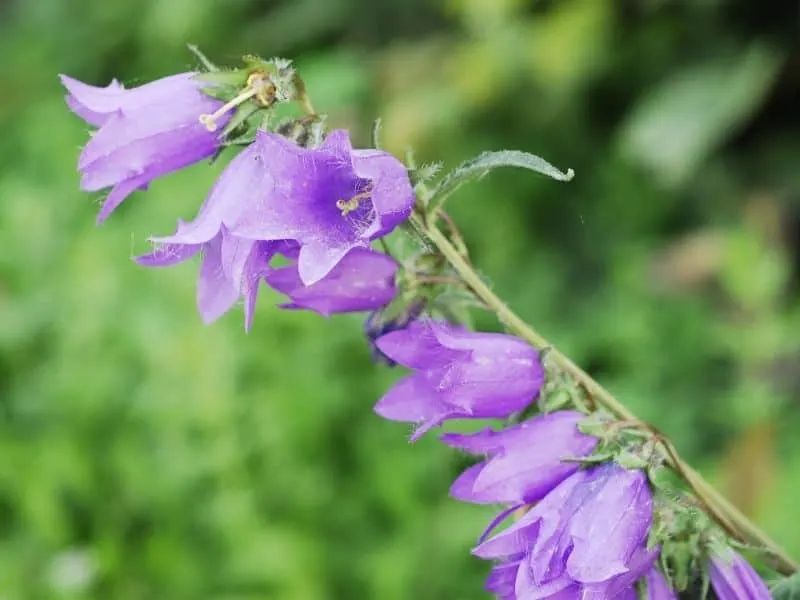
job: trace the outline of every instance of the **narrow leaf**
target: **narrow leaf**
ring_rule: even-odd
[[[564,173],[540,157],[526,152],[511,150],[483,153],[475,158],[465,162],[442,179],[432,192],[432,205],[439,206],[462,185],[472,180],[481,178],[494,169],[500,167],[515,167],[528,169],[548,176],[559,181],[570,181],[574,176],[574,171],[570,168]]]

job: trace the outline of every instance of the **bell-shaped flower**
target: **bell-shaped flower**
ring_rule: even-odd
[[[380,351],[399,364],[415,370],[413,374],[396,383],[375,407],[377,413],[387,419],[420,424],[410,440],[415,440],[425,432],[449,419],[462,418],[506,418],[530,405],[536,398],[544,379],[544,370],[536,350],[519,338],[504,334],[472,332],[446,323],[430,320],[421,320],[411,324],[405,329],[393,332],[379,338],[376,343]]]
[[[396,362],[379,350],[376,343],[378,339],[389,333],[403,329],[422,317],[425,307],[425,299],[417,298],[402,306],[399,310],[395,307],[391,307],[385,310],[375,310],[364,320],[363,331],[368,342],[373,360],[378,363],[383,363],[391,367],[396,366]]]
[[[104,221],[114,209],[135,190],[144,189],[156,178],[212,156],[220,146],[219,134],[210,131],[199,121],[202,115],[215,112],[223,103],[204,94],[201,89],[205,84],[195,79],[192,72],[169,76],[128,90],[115,80],[107,87],[94,87],[62,74],[61,81],[68,91],[67,103],[76,114],[97,128],[80,155],[78,168],[81,173],[81,189],[91,191],[112,188],[97,217],[98,222]]]
[[[713,548],[711,558],[709,562],[709,570],[712,588],[719,600],[769,600],[772,596],[767,587],[750,564],[743,557],[727,546],[719,544]]]
[[[515,426],[496,432],[488,429],[472,434],[443,434],[440,439],[449,445],[477,455],[487,455],[488,459],[466,470],[454,483],[450,490],[451,496],[464,501],[483,504],[531,504],[539,501],[557,485],[580,468],[580,463],[568,459],[585,457],[593,451],[598,442],[597,438],[584,434],[578,429],[578,425],[586,416],[578,411],[563,410],[535,417]]]
[[[288,296],[292,301],[280,306],[290,309],[308,309],[327,317],[333,314],[376,310],[390,303],[396,295],[395,277],[398,266],[393,259],[384,254],[363,248],[354,248],[322,279],[311,285],[304,285],[300,278],[296,262],[288,266],[273,269],[265,275],[265,279],[272,288]]]
[[[373,150],[353,150],[346,130],[331,132],[319,149],[304,148],[281,136],[260,130],[254,142],[231,162],[222,174],[195,220],[170,237],[157,240],[162,242],[188,244],[203,243],[214,237],[223,224],[236,236],[262,241],[281,240],[296,240],[301,248],[296,265],[303,285],[313,285],[331,272],[351,249],[369,247],[370,241],[388,233],[409,216],[414,202],[414,196],[406,168],[390,154]]]
[[[234,236],[223,226],[216,236],[205,242],[194,244],[157,244],[153,252],[136,258],[137,264],[153,267],[163,267],[178,264],[197,254],[203,254],[197,288],[197,305],[204,322],[211,323],[228,311],[240,298],[244,297],[245,329],[249,330],[252,324],[260,282],[271,271],[270,262],[275,254],[282,253],[290,256],[297,253],[292,243],[284,241],[255,241]]]
[[[505,561],[520,560],[515,584],[516,596],[530,600],[567,597],[610,598],[627,590],[652,567],[659,549],[646,550],[646,540],[652,521],[652,494],[645,474],[638,470],[627,470],[612,463],[574,473],[557,486],[512,526],[475,547],[474,553],[483,558]]]

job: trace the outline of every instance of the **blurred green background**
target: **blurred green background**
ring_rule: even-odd
[[[467,461],[429,437],[409,447],[406,427],[378,420],[370,406],[400,373],[371,365],[357,318],[281,312],[263,295],[252,334],[244,335],[239,309],[206,328],[194,310],[195,263],[165,270],[142,270],[128,259],[147,249],[146,235],[171,232],[177,217],[191,218],[221,166],[200,165],[162,180],[128,200],[101,229],[93,225],[100,197],[79,192],[76,160],[89,130],[64,107],[59,71],[101,86],[116,76],[128,86],[197,66],[184,44],[197,43],[217,62],[233,64],[245,53],[294,58],[317,105],[366,144],[373,116],[383,116],[385,146],[399,154],[412,144],[421,159],[453,166],[482,150],[520,148],[577,171],[574,182],[562,185],[528,173],[499,171],[451,199],[451,208],[471,244],[475,261],[513,307],[645,418],[673,437],[682,453],[800,559],[800,450],[798,396],[800,365],[798,281],[800,254],[800,64],[797,3],[754,3],[747,0],[138,0],[0,0],[0,586],[1,600],[104,599],[466,600],[486,597],[480,588],[488,567],[467,553],[493,509],[458,504],[447,497],[448,484]]]

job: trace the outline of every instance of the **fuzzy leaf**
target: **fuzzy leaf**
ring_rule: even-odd
[[[564,173],[540,157],[529,153],[513,150],[505,150],[494,152],[485,152],[474,158],[463,163],[441,180],[431,193],[431,205],[439,206],[462,185],[472,180],[480,179],[494,169],[500,167],[515,167],[528,169],[548,176],[559,181],[570,181],[574,176],[574,172],[571,168]]]
[[[800,600],[800,574],[796,574],[781,581],[772,588],[771,591],[774,600]]]

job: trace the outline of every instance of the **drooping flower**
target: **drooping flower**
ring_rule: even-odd
[[[230,309],[242,296],[245,300],[245,329],[249,330],[252,323],[260,282],[271,271],[270,262],[278,252],[291,256],[297,252],[292,242],[280,241],[258,241],[240,238],[231,234],[223,225],[219,232],[208,241],[195,244],[158,244],[152,253],[137,257],[136,262],[142,266],[161,267],[175,265],[201,252],[202,258],[197,290],[198,309],[205,323],[211,323]]]
[[[502,532],[478,545],[473,552],[483,558],[518,563],[514,586],[516,598],[531,600],[550,598],[612,598],[627,592],[651,568],[659,549],[646,550],[646,539],[652,520],[652,494],[645,474],[638,470],[626,470],[613,463],[587,470],[577,471],[559,484],[518,521]]]
[[[391,367],[396,366],[396,362],[379,350],[376,343],[379,338],[389,333],[403,329],[422,316],[425,306],[425,300],[418,298],[409,303],[400,310],[392,313],[388,310],[375,310],[364,321],[363,330],[369,344],[373,360]]]
[[[219,135],[210,131],[199,120],[201,115],[213,112],[224,104],[199,91],[205,84],[194,79],[194,73],[188,72],[167,77],[127,90],[115,80],[105,88],[92,86],[61,74],[61,80],[68,92],[66,101],[70,108],[88,123],[98,128],[80,155],[78,168],[82,175],[81,189],[91,191],[112,188],[97,218],[98,223],[104,221],[116,207],[134,191],[145,188],[155,179],[213,155],[219,147]]]
[[[586,417],[581,412],[565,410],[538,416],[498,432],[488,429],[472,434],[444,434],[440,438],[449,445],[479,455],[488,455],[488,459],[466,470],[452,485],[450,492],[453,497],[464,501],[483,504],[531,504],[539,501],[557,485],[580,468],[578,461],[566,462],[565,459],[584,457],[593,451],[598,442],[597,438],[581,433],[577,424]]]
[[[377,413],[387,419],[420,424],[410,440],[418,439],[423,433],[449,419],[460,418],[506,418],[530,405],[535,399],[544,380],[544,371],[537,352],[522,340],[511,335],[473,332],[440,321],[425,320],[415,322],[404,329],[387,334],[377,340],[377,347],[391,359],[416,371],[393,386],[375,407]]]
[[[223,224],[236,236],[262,241],[290,239],[297,241],[300,247],[297,265],[300,280],[305,285],[313,285],[331,272],[350,250],[357,247],[368,248],[370,241],[388,233],[409,216],[415,197],[405,167],[390,154],[373,150],[353,150],[346,130],[336,130],[329,135],[319,149],[304,148],[276,134],[259,131],[254,142],[231,162],[222,174],[196,219],[172,236],[158,240],[165,243],[195,244],[210,240]]]
[[[740,555],[726,545],[718,544],[713,548],[709,566],[711,584],[719,600],[768,600],[772,597],[767,587],[750,564]]]
[[[304,285],[300,278],[296,262],[291,265],[271,270],[265,277],[268,284],[273,288],[289,297],[292,301],[282,305],[283,308],[312,310],[324,316],[333,314],[374,310],[388,304],[396,295],[395,277],[398,267],[396,262],[385,254],[362,248],[354,248],[322,279],[309,286]]]

